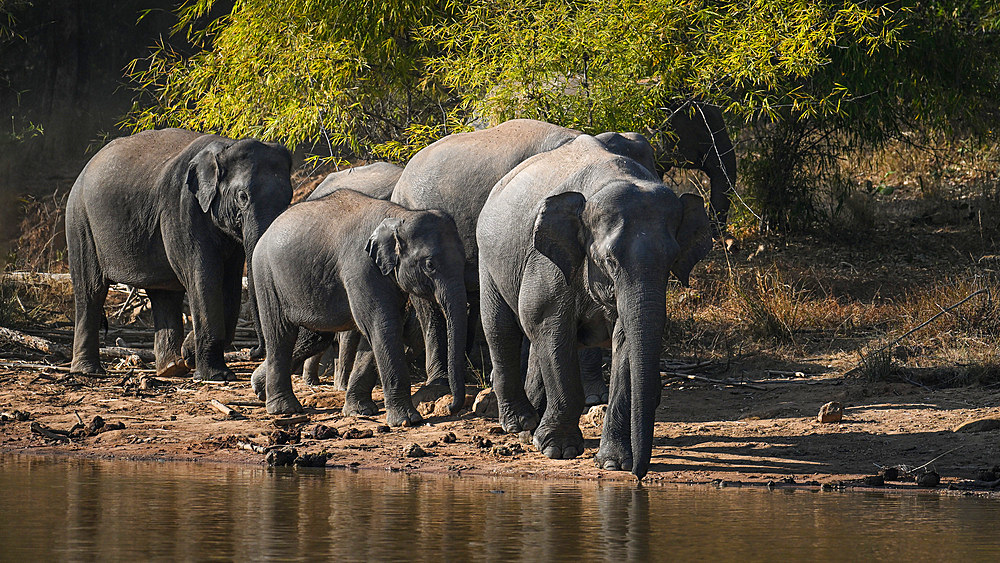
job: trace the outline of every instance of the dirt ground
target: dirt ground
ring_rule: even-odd
[[[931,391],[906,383],[871,385],[837,376],[807,374],[829,371],[830,364],[817,357],[810,371],[789,377],[759,372],[728,384],[667,378],[657,419],[649,482],[822,486],[868,486],[879,483],[865,480],[887,466],[913,468],[926,464],[942,477],[938,489],[990,490],[980,478],[998,479],[982,474],[1000,461],[999,431],[955,432],[956,427],[973,419],[1000,419],[996,390],[979,388],[960,388]],[[261,406],[236,406],[241,418],[231,419],[209,403],[213,399],[223,403],[256,402],[248,384],[254,362],[234,363],[239,380],[231,383],[199,383],[187,378],[141,380],[152,375],[134,372],[93,379],[51,370],[25,368],[0,370],[0,410],[8,420],[0,422],[0,452],[55,454],[108,458],[264,463],[263,453],[241,448],[250,443],[268,447],[277,427]],[[496,421],[465,411],[456,416],[429,416],[421,427],[387,429],[383,417],[342,416],[343,394],[326,385],[310,388],[296,380],[296,393],[307,407],[308,422],[285,428],[303,435],[294,446],[299,454],[326,453],[328,466],[402,471],[586,479],[633,479],[629,473],[598,470],[592,462],[601,434],[586,415],[580,418],[587,446],[583,455],[574,460],[549,460],[513,435],[500,435]],[[88,424],[97,416],[125,428],[57,441],[31,431],[32,423],[67,432],[81,420]],[[838,400],[845,408],[842,422],[822,424],[816,420],[821,404]],[[319,423],[339,430],[340,437],[321,440],[304,437]],[[901,477],[885,485],[894,488],[916,488],[914,480]],[[408,457],[404,451],[415,442],[426,452],[426,457]],[[351,429],[372,431],[369,437],[346,438]],[[27,420],[17,420],[15,410],[29,413]]]

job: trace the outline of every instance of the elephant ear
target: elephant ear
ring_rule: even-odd
[[[399,262],[399,241],[397,236],[399,227],[402,223],[401,219],[389,217],[383,220],[374,230],[367,243],[365,249],[372,261],[376,264],[383,275],[387,275],[395,269]]]
[[[681,195],[682,211],[681,221],[676,231],[675,238],[680,248],[679,252],[670,270],[684,286],[688,286],[690,273],[696,263],[706,256],[712,247],[711,226],[702,198],[694,194],[687,193]]]
[[[576,267],[582,263],[585,255],[581,217],[586,201],[582,193],[570,191],[554,195],[545,199],[536,218],[533,231],[533,244],[536,250],[548,258],[559,268],[568,284]]]
[[[211,143],[196,154],[189,164],[187,173],[186,184],[187,189],[194,193],[203,212],[207,213],[210,209],[213,201],[218,191],[218,184],[224,172],[218,158],[223,146],[219,143]]]

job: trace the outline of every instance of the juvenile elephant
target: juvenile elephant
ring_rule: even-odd
[[[253,272],[251,256],[262,233],[289,204],[293,193],[290,183],[291,156],[284,147],[251,139],[236,140],[174,128],[144,132],[112,141],[92,158],[76,180],[67,200],[66,223],[69,262],[76,308],[72,372],[104,373],[99,358],[99,332],[109,283],[118,282],[146,289],[152,305],[155,329],[154,350],[158,375],[183,374],[189,369],[181,358],[183,297],[187,291],[194,328],[195,379],[227,380],[236,378],[224,363],[223,351],[233,339],[239,313],[245,257],[248,274]],[[250,303],[259,332],[256,303],[251,282]]]
[[[300,327],[322,335],[358,328],[370,343],[383,385],[388,424],[409,425],[422,421],[410,398],[409,375],[402,344],[403,312],[408,297],[440,309],[447,322],[448,347],[455,352],[448,357],[448,376],[453,396],[453,413],[465,405],[464,354],[467,317],[464,278],[465,258],[453,220],[440,211],[414,211],[349,190],[340,190],[322,199],[295,204],[279,217],[261,239],[254,252],[254,277],[263,330],[268,346],[267,360],[253,373],[252,386],[271,414],[299,412],[302,408],[292,391],[290,375],[292,364],[330,344],[319,339],[311,349],[295,345]],[[370,384],[351,377],[344,406],[344,413],[375,414]]]
[[[515,119],[484,130],[450,135],[421,150],[408,162],[393,191],[392,201],[412,209],[440,209],[454,218],[467,257],[466,278],[470,311],[470,333],[467,342],[471,345],[478,324],[479,284],[476,224],[481,210],[493,186],[506,174],[528,158],[554,149],[580,136],[581,132],[537,120]],[[448,353],[443,320],[432,310],[418,305],[416,311],[424,331],[428,381],[441,377]],[[597,137],[612,151],[635,159],[655,173],[653,150],[644,137],[635,133],[603,133]],[[588,391],[588,403],[597,403],[607,399],[607,389],[602,378],[600,354],[588,353],[584,376]]]
[[[692,267],[711,249],[710,224],[701,198],[687,193],[679,198],[639,163],[612,153],[596,138],[583,135],[560,148],[528,159],[495,186],[482,211],[477,227],[482,317],[493,366],[493,383],[499,404],[501,425],[508,433],[534,429],[533,443],[549,458],[573,458],[584,451],[579,416],[584,403],[577,347],[611,345],[612,369],[609,404],[597,459],[598,466],[608,469],[630,468],[640,479],[647,473],[651,453],[654,415],[660,396],[659,360],[665,317],[667,280],[671,273],[686,284]],[[526,394],[518,371],[522,329],[531,342],[528,378],[541,377],[548,402],[540,421]]]
[[[350,168],[331,173],[307,196],[306,201],[316,200],[342,189],[351,189],[377,199],[388,200],[401,173],[403,168],[389,162],[376,162],[367,165]],[[346,391],[349,376],[354,368],[370,372],[375,369],[370,347],[361,341],[361,335],[355,329],[338,334],[337,360],[334,378],[334,387]],[[321,367],[321,358],[325,353],[321,352],[305,360],[303,367],[303,380],[308,384],[317,386],[320,382],[319,374]],[[362,376],[372,380],[372,373],[367,373]],[[422,339],[419,344],[422,348]]]

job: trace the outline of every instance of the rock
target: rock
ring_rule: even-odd
[[[270,445],[281,445],[298,442],[300,439],[300,433],[296,431],[292,432],[280,429],[278,429],[271,432],[271,433],[268,437],[268,441]]]
[[[416,407],[419,414],[425,418],[430,416],[434,413],[435,403],[431,402],[422,402],[418,403]]]
[[[954,432],[962,432],[969,433],[986,432],[1000,429],[1000,418],[981,418],[963,423],[954,429]]]
[[[325,467],[328,460],[328,455],[323,453],[319,453],[317,454],[304,454],[295,458],[293,464],[298,467]]]
[[[359,439],[372,438],[374,434],[371,429],[360,430],[354,427],[350,427],[342,436],[346,439]]]
[[[453,399],[452,395],[448,394],[437,399],[434,404],[433,414],[436,416],[451,416],[451,404]]]
[[[493,426],[488,429],[488,433],[491,435],[500,436],[504,435],[506,433],[502,427],[498,426]]]
[[[524,453],[524,450],[520,443],[515,443],[509,444],[503,444],[497,445],[492,448],[492,454],[499,456],[512,456],[518,454]]]
[[[428,453],[416,443],[412,443],[403,448],[403,455],[406,457],[413,457],[415,458],[428,456]]]
[[[322,440],[334,439],[339,437],[339,432],[336,428],[332,428],[322,424],[317,424],[309,430],[307,434],[313,438],[313,439]]]
[[[453,443],[457,442],[457,437],[454,432],[448,432],[441,437],[441,442],[446,443]]]
[[[840,402],[832,401],[823,405],[820,409],[817,420],[821,423],[834,423],[842,421],[843,417],[843,406]]]
[[[601,428],[603,425],[607,410],[607,404],[603,404],[597,405],[591,407],[585,416],[585,420],[596,428]]]
[[[445,385],[424,385],[418,389],[413,393],[412,398],[414,404],[429,403],[434,403],[439,399],[446,395],[450,395],[450,388]]]
[[[425,447],[430,448],[438,447],[439,443],[437,440],[431,440],[425,444]]]
[[[270,466],[291,466],[298,457],[298,453],[295,448],[287,447],[285,448],[273,449],[268,452],[265,457],[266,463]]]
[[[491,440],[482,437],[477,435],[473,437],[472,442],[475,446],[482,449],[486,449],[492,447],[493,444]]]
[[[392,430],[391,429],[388,425],[380,425],[376,427],[376,432],[379,433],[388,433]]]
[[[940,482],[940,475],[936,471],[930,470],[919,475],[917,479],[917,485],[921,487],[932,488],[937,487]]]
[[[486,388],[477,395],[472,408],[473,412],[478,416],[485,418],[498,418],[499,414],[496,396],[493,392],[492,388]]]

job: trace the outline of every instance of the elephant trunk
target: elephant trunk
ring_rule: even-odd
[[[618,294],[619,312],[625,335],[630,369],[631,407],[630,418],[632,459],[633,459],[632,473],[641,479],[647,474],[651,455],[654,430],[655,412],[660,400],[661,389],[659,364],[666,313],[666,274],[656,276],[663,279],[658,283],[637,284]]]
[[[258,241],[272,222],[282,211],[269,210],[265,213],[256,212],[243,228],[243,245],[245,250],[248,298],[250,311],[258,341],[257,346],[250,350],[250,358],[257,360],[264,358],[266,351],[266,345],[263,334],[254,281],[253,270],[253,254]],[[256,217],[261,215],[265,217]]]
[[[456,413],[464,407],[466,395],[465,386],[465,370],[466,366],[465,355],[468,319],[466,289],[462,283],[453,283],[444,286],[437,292],[436,299],[447,321],[447,329],[448,379],[453,398],[450,408],[452,414]]]

